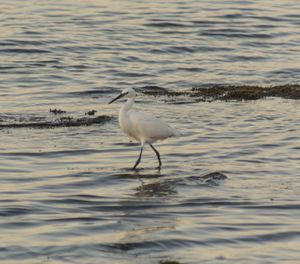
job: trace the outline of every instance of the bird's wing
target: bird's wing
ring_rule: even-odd
[[[134,137],[146,143],[151,143],[157,140],[161,140],[176,135],[176,131],[161,120],[158,119],[152,115],[147,113],[135,111],[131,111],[129,114],[130,132]]]

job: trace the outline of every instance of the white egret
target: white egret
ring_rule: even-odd
[[[180,135],[179,133],[164,122],[158,119],[150,114],[133,110],[132,109],[136,95],[134,90],[131,88],[124,89],[121,94],[108,103],[110,104],[115,101],[123,97],[128,98],[127,102],[122,106],[119,112],[119,122],[120,126],[124,133],[130,137],[135,139],[141,143],[141,148],[139,156],[133,168],[135,170],[141,160],[143,149],[146,143],[154,150],[157,157],[159,164],[158,169],[162,165],[159,152],[153,147],[152,143],[158,140],[163,140],[167,138]]]

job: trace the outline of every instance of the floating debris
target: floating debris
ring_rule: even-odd
[[[0,129],[3,128],[34,128],[43,129],[65,127],[90,126],[96,124],[102,124],[105,122],[109,121],[113,118],[111,117],[106,115],[103,115],[92,118],[87,118],[89,117],[82,118],[78,118],[78,119],[70,117],[64,117],[57,119],[59,120],[52,121],[36,122],[22,123],[4,124],[0,124]]]
[[[93,110],[86,112],[85,115],[94,116],[97,111],[98,110]]]
[[[51,109],[48,111],[56,115],[59,114],[63,114],[67,112],[60,109],[58,109],[54,108],[56,109]]]

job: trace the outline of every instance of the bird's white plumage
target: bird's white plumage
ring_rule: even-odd
[[[149,144],[156,154],[161,166],[160,156],[158,152],[152,145],[155,141],[165,139],[169,137],[178,136],[179,134],[176,130],[172,128],[164,122],[150,114],[133,110],[132,107],[134,103],[135,96],[135,92],[132,88],[128,88],[123,90],[121,94],[116,98],[109,103],[111,103],[116,100],[122,97],[127,97],[128,99],[126,103],[121,107],[119,114],[119,122],[120,126],[124,133],[130,137],[135,139],[141,143],[141,151],[140,156],[137,162],[134,167],[134,170],[140,161],[144,145]]]
[[[153,116],[153,115],[132,110],[125,111],[121,108],[119,116],[119,120],[120,126],[124,133],[133,138],[139,141],[143,144],[151,144],[158,140],[162,140],[176,135],[176,131],[162,121]]]

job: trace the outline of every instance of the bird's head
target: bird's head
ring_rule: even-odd
[[[126,98],[133,98],[134,100],[135,96],[135,91],[131,88],[127,88],[123,90],[120,95],[119,95],[111,101],[108,103],[110,104],[119,99],[123,97]]]

